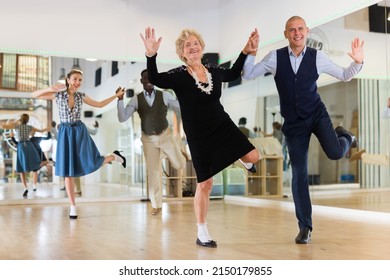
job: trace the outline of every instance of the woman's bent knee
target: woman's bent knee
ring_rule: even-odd
[[[211,178],[208,179],[199,183],[198,184],[198,189],[200,189],[203,193],[203,191],[206,192],[210,191],[212,187],[213,181],[213,179]]]
[[[255,163],[259,161],[260,159],[260,155],[257,149],[254,149],[251,151],[243,157],[241,158],[244,162],[248,162]]]

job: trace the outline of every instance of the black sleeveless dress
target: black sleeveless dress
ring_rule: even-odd
[[[152,57],[147,57],[147,63],[148,77],[151,83],[160,88],[174,90],[179,101],[184,131],[187,139],[197,177],[197,182],[202,182],[212,177],[255,148],[232,120],[226,112],[220,101],[222,90],[222,83],[235,80],[240,77],[241,73],[246,57],[242,52],[230,70],[211,64],[206,64],[205,66],[212,76],[213,88],[210,94],[205,93],[198,88],[193,77],[188,72],[186,66],[181,66],[166,72],[158,73],[156,62],[156,55]]]

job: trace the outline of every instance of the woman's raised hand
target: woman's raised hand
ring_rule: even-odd
[[[154,28],[149,27],[145,28],[145,34],[144,36],[141,32],[140,35],[144,43],[146,52],[146,55],[150,57],[155,55],[157,52],[159,48],[162,38],[163,37],[160,37],[156,40]]]
[[[115,96],[119,98],[119,99],[123,99],[124,93],[125,93],[125,89],[124,87],[122,88],[123,87],[118,87],[118,88],[115,93]]]
[[[259,36],[258,31],[256,28],[255,30],[251,32],[250,36],[243,50],[244,54],[256,55],[257,53],[258,46],[259,42]]]

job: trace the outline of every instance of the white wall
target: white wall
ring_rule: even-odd
[[[95,57],[102,60],[144,61],[144,47],[139,35],[148,26],[154,26],[157,30],[157,36],[162,36],[163,40],[159,54],[160,59],[177,60],[174,48],[174,43],[180,30],[187,27],[198,29],[204,36],[207,46],[206,51],[219,53],[228,60],[242,49],[252,29],[258,27],[261,33],[262,47],[281,39],[285,20],[295,14],[305,17],[309,26],[314,27],[380,1],[348,0],[341,1],[335,0],[321,1],[297,0],[292,3],[286,0],[275,1],[239,0],[220,1],[216,0],[199,0],[195,2],[187,0],[83,0],[70,0],[66,1],[54,0],[19,0],[17,1],[2,1],[0,12],[0,24],[2,31],[0,38],[0,52],[25,53],[71,57]]]

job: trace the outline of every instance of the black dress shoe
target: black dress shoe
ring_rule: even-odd
[[[210,240],[206,242],[201,242],[199,239],[199,237],[196,241],[196,244],[202,246],[212,248],[216,248],[217,246],[217,245],[216,241]]]
[[[126,158],[125,157],[121,155],[119,151],[115,150],[113,153],[123,159],[123,162],[121,163],[124,168],[126,168]]]
[[[338,136],[344,136],[346,135],[350,137],[351,139],[351,148],[357,148],[358,146],[358,141],[355,135],[348,131],[344,128],[341,126],[339,126],[335,128],[335,132],[336,132]]]
[[[53,166],[55,166],[55,161],[51,158],[49,158],[48,163],[52,165]]]
[[[295,243],[300,244],[309,244],[311,240],[311,232],[310,228],[302,228],[299,233],[296,237],[295,239]]]

